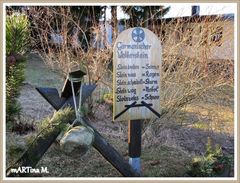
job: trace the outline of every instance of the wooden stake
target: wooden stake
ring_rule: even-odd
[[[129,153],[129,163],[132,167],[137,173],[141,174],[141,158],[140,160],[141,152],[141,136],[142,120],[129,120],[128,127],[128,135]]]

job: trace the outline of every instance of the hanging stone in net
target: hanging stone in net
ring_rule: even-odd
[[[84,126],[76,126],[65,133],[63,137],[60,141],[60,147],[63,152],[68,155],[74,157],[80,157],[84,155],[88,150],[93,142],[94,138],[94,134],[93,130]]]

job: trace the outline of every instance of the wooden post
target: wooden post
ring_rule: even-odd
[[[141,136],[142,120],[129,120],[128,127],[128,136],[129,154],[129,163],[134,170],[138,173],[141,174],[141,158],[140,160],[141,152]]]
[[[156,35],[148,29],[139,27],[134,27],[121,32],[116,39],[113,50],[113,121],[125,121],[129,120],[129,132],[128,136],[129,150],[129,163],[136,172],[141,173],[141,168],[140,156],[141,154],[141,127],[143,119],[150,119],[159,118],[161,109],[160,102],[161,57],[162,53],[161,43]]]

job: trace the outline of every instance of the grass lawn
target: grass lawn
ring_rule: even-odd
[[[172,118],[174,126],[168,126],[169,121],[165,119],[165,127],[158,129],[158,134],[145,136],[143,135],[142,155],[141,157],[143,176],[148,177],[180,177],[184,175],[193,157],[204,153],[208,136],[213,138],[214,144],[219,144],[226,147],[233,147],[233,131],[234,127],[233,116],[233,88],[223,87],[222,89],[227,97],[222,98],[217,92],[216,94],[220,99],[216,102],[210,101],[203,103],[187,105],[180,114]],[[48,167],[49,173],[41,176],[54,177],[118,177],[122,175],[93,148],[84,156],[77,159],[72,158],[63,154],[55,142],[44,155],[36,167]],[[55,87],[60,90],[64,82],[57,73],[50,70],[36,54],[29,54],[27,59],[25,75],[26,79],[25,82],[32,86],[28,88],[29,92],[26,96],[26,88],[23,87],[20,99],[26,114],[30,113],[34,115],[36,111],[39,119],[43,119],[47,116],[42,114],[44,109],[50,107],[47,103],[41,108],[34,109],[41,103],[42,105],[41,96],[36,93],[34,87]],[[107,140],[111,144],[123,155],[126,161],[128,161],[127,122],[122,122],[112,123],[112,113],[111,108],[106,104],[96,104],[91,120],[93,125]],[[11,141],[7,141],[8,164],[19,157],[26,147],[26,140],[30,134],[26,135],[21,135],[9,133],[7,137]],[[53,113],[52,109],[45,114]],[[32,98],[27,95],[34,93]],[[26,101],[29,97],[32,100]],[[27,102],[28,106],[24,107]],[[36,125],[40,122],[35,122]],[[32,133],[36,134],[36,131]]]
[[[31,53],[27,56],[27,60],[25,72],[25,82],[37,87],[53,87],[58,89],[59,91],[63,85],[64,80],[60,76],[59,74],[51,70],[46,66],[41,58],[37,55],[33,53]]]

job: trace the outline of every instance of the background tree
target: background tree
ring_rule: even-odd
[[[158,6],[123,6],[122,8],[124,12],[130,16],[130,25],[134,27],[137,26],[145,27],[149,27],[149,22],[152,26],[153,24],[153,20],[160,19],[169,11],[170,7]]]

